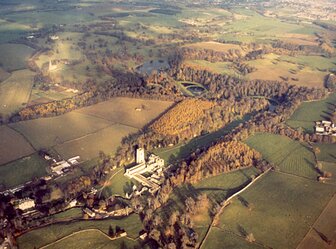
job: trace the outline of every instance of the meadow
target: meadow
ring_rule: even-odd
[[[245,238],[246,234],[253,233],[257,243],[276,249],[290,248],[295,248],[303,238],[322,211],[335,192],[335,188],[324,184],[299,177],[286,175],[275,172],[270,172],[241,194],[239,198],[235,198],[230,205],[226,207],[221,215],[218,227],[223,230],[232,232]],[[205,243],[211,244],[214,243],[210,240]]]
[[[144,99],[126,98],[117,97],[105,102],[104,102],[77,110],[76,112],[87,115],[103,119],[109,121],[140,129],[141,128],[156,118],[162,113],[172,106],[173,102],[167,101],[148,100]]]
[[[121,238],[114,240],[112,240],[106,235],[97,230],[87,230],[89,231],[84,231],[80,233],[75,234],[65,239],[49,245],[42,248],[49,249],[57,249],[61,248],[66,249],[71,249],[75,248],[88,249],[96,248],[103,249],[118,249],[127,246],[127,249],[139,244],[137,242],[128,238]]]
[[[19,111],[22,108],[28,103],[33,83],[33,77],[34,73],[28,70],[20,70],[12,73],[12,75],[0,84],[0,114],[5,117],[9,116],[15,112]]]
[[[317,67],[310,67],[311,63],[308,63],[315,58],[306,57],[308,58],[301,57],[298,59],[289,56],[283,57],[278,55],[272,54],[267,54],[261,59],[259,59],[248,62],[248,66],[249,65],[256,68],[257,70],[249,74],[246,77],[252,80],[260,79],[261,80],[276,80],[283,81],[285,78],[288,83],[299,86],[314,87],[324,88],[324,78],[328,73],[324,71],[320,71]],[[332,66],[330,60],[327,65]]]
[[[322,120],[328,120],[331,116],[333,110],[336,103],[336,93],[332,93],[328,97],[324,99],[319,101],[305,102],[301,104],[290,118],[286,121],[287,125],[291,126],[293,128],[297,128],[302,127],[306,132],[313,133],[314,131],[314,122]]]
[[[247,144],[261,153],[264,159],[271,163],[282,172],[300,176],[312,179],[316,179],[317,175],[315,168],[316,163],[313,151],[308,146],[297,141],[295,141],[285,136],[283,136],[265,133],[257,133],[246,140]]]
[[[26,67],[26,63],[27,61],[33,53],[34,51],[35,50],[27,46],[20,44],[0,44],[0,55],[1,53],[0,62],[0,66],[2,66],[5,70],[10,72],[16,70],[25,69]]]
[[[300,244],[297,249],[302,249],[306,248],[315,249],[325,249],[332,248],[333,244],[335,245],[335,234],[334,230],[336,223],[336,215],[335,211],[336,205],[336,195],[330,200],[327,206],[324,210],[321,215],[314,224],[312,230],[307,234],[305,238]],[[331,247],[327,242],[331,241]]]
[[[7,126],[3,125],[0,128],[0,165],[2,165],[11,161],[13,161],[21,157],[23,157],[31,154],[35,151],[34,150],[30,144],[26,141],[24,137],[12,129]]]
[[[328,162],[332,162],[336,163],[336,144],[317,144],[315,147],[319,148],[320,152],[315,154],[317,154],[317,160],[319,161]]]
[[[66,114],[59,116],[47,118],[43,118],[15,123],[11,124],[10,127],[16,130],[25,135],[25,136],[33,145],[36,149],[52,147],[60,143],[79,138],[110,126],[112,123],[102,119],[89,116],[81,114],[77,112],[71,112]]]
[[[1,182],[0,188],[3,188],[3,190],[17,186],[25,183],[34,179],[35,178],[39,178],[47,175],[46,169],[49,164],[36,153],[1,166],[0,167],[0,184]]]
[[[104,233],[107,233],[110,225],[111,225],[115,231],[115,226],[119,226],[125,229],[128,234],[128,236],[134,239],[139,236],[138,232],[142,229],[142,224],[138,215],[134,214],[122,219],[90,220],[92,221],[75,221],[63,223],[58,223],[54,224],[44,227],[36,229],[24,234],[17,238],[17,241],[20,248],[29,249],[38,248],[47,245],[73,233],[83,230],[90,229],[95,229],[99,230]],[[84,238],[88,235],[84,233],[83,236],[77,234],[77,242]],[[65,248],[71,248],[70,246]]]
[[[61,156],[65,158],[69,158],[75,155],[79,155],[83,161],[89,160],[98,156],[99,152],[102,151],[108,154],[114,154],[121,143],[122,138],[130,134],[138,131],[139,130],[132,127],[118,124],[115,124],[108,127],[95,132],[91,134],[86,135],[70,141],[58,144],[53,147]]]

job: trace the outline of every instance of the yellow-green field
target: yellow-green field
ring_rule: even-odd
[[[306,65],[301,62],[293,57],[283,57],[273,54],[268,54],[263,57],[265,58],[255,60],[248,62],[249,65],[255,67],[257,70],[247,75],[248,78],[252,80],[260,79],[261,80],[276,80],[281,81],[285,79],[288,83],[300,86],[315,87],[324,88],[324,78],[329,73],[320,71],[316,68],[309,67],[308,63]],[[301,56],[301,61],[309,61],[314,58],[307,58],[303,60]]]
[[[125,98],[117,97],[105,102],[100,103],[89,107],[83,108],[77,111],[77,112],[91,116],[97,117],[113,122],[137,128],[141,128],[157,117],[163,112],[169,108],[173,103],[169,101],[161,101],[141,99],[129,98]]]
[[[22,69],[26,68],[26,63],[27,61],[33,53],[34,51],[35,50],[27,46],[20,44],[0,44],[0,66],[2,66],[5,70],[10,71]]]
[[[4,116],[8,116],[24,107],[28,103],[33,83],[33,77],[34,73],[28,70],[22,70],[18,71],[14,71],[10,77],[0,84],[0,113]]]
[[[84,160],[88,160],[97,157],[100,151],[110,154],[114,154],[121,143],[122,138],[130,134],[138,131],[139,130],[132,127],[118,124],[115,124],[95,132],[76,139],[70,141],[65,143],[57,144],[54,148],[59,154],[65,158],[69,158],[75,155],[79,155]]]

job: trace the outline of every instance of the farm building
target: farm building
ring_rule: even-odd
[[[336,124],[335,124],[330,121],[318,121],[316,122],[315,123],[315,133],[318,135],[327,135],[336,136]]]

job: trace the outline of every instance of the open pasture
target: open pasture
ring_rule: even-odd
[[[74,112],[71,112],[60,116],[47,118],[43,118],[15,123],[10,125],[13,129],[17,130],[23,134],[33,145],[37,149],[44,148],[48,148],[60,143],[63,143],[67,141],[91,134],[109,126],[113,123],[108,122],[108,121]]]
[[[36,178],[42,177],[47,175],[46,168],[48,166],[47,162],[43,159],[36,153],[17,160],[4,165],[0,166],[0,190],[2,188],[6,189],[14,187],[23,184]]]
[[[246,142],[249,146],[258,151],[262,154],[263,158],[274,165],[282,172],[300,176],[312,179],[316,179],[317,175],[315,168],[316,163],[314,155],[312,151],[308,146],[297,141],[295,141],[285,136],[283,136],[265,133],[257,133],[246,140]]]
[[[28,103],[33,83],[33,79],[34,73],[28,70],[21,70],[19,71],[15,71],[10,77],[0,84],[0,114],[5,116],[9,116],[14,112],[18,111]]]
[[[143,99],[127,98],[117,97],[105,102],[104,102],[88,107],[83,108],[75,112],[87,115],[96,117],[107,120],[113,122],[136,128],[141,128],[157,117],[171,106],[174,102],[167,101],[147,100]]]
[[[73,248],[88,249],[96,248],[103,249],[118,249],[123,247],[121,246],[127,246],[127,248],[131,248],[139,243],[128,238],[120,238],[115,240],[111,240],[111,238],[105,234],[104,234],[97,230],[87,230],[80,233],[77,233],[63,240],[60,240],[55,243],[49,245],[43,248],[47,249],[57,249],[61,248],[66,249],[75,249]]]
[[[110,225],[115,229],[115,225],[125,229],[129,237],[134,238],[138,237],[138,233],[142,228],[142,224],[138,215],[134,214],[122,219],[90,220],[92,221],[77,221],[61,223],[58,223],[41,228],[33,230],[20,236],[17,240],[20,248],[29,249],[38,248],[42,246],[47,245],[58,240],[75,232],[88,229],[96,229],[102,231],[103,233],[107,233]],[[81,238],[85,238],[85,236],[80,236]],[[51,247],[54,248],[60,248],[58,247]],[[72,247],[66,247],[70,249]]]
[[[89,160],[98,156],[99,152],[102,151],[108,154],[114,154],[121,143],[122,138],[130,134],[138,131],[139,130],[132,127],[116,124],[95,132],[73,140],[59,144],[57,144],[54,148],[61,156],[65,158],[69,158],[75,155],[79,155],[82,160]]]
[[[316,147],[319,148],[320,152],[316,154],[318,161],[329,162],[331,162],[336,163],[336,144],[317,144]]]
[[[298,245],[327,204],[335,192],[335,187],[299,177],[286,175],[274,172],[270,172],[245,191],[228,206],[224,210],[220,218],[219,227],[243,237],[252,232],[257,242],[269,247],[276,249],[294,249]]]
[[[281,58],[280,56],[273,54],[268,54],[263,57],[265,58],[249,61],[248,64],[257,70],[247,75],[246,77],[252,80],[272,80],[285,81],[291,84],[299,86],[314,87],[324,88],[324,79],[328,72],[319,71],[318,69],[309,67],[298,60],[296,60],[299,63],[295,63],[295,59],[296,58],[287,57]],[[302,59],[301,57],[301,61],[309,61],[309,59]]]
[[[333,248],[336,244],[336,236],[335,232],[336,218],[336,211],[335,213],[336,205],[336,195],[330,200],[327,206],[323,211],[320,216],[314,224],[313,228],[306,236],[297,248],[298,249],[303,249],[307,248],[312,249],[324,249]]]
[[[4,126],[0,126],[0,165],[4,164],[22,157],[32,154],[34,150],[31,146],[25,139],[24,137],[17,132],[12,129],[8,127],[3,125]]]
[[[328,120],[331,116],[336,104],[336,93],[333,93],[323,100],[310,102],[305,102],[300,105],[294,113],[289,119],[286,123],[293,128],[297,128],[302,127],[306,131],[310,133],[314,133],[314,122],[322,120]]]
[[[1,67],[0,68],[0,83],[5,80],[9,77],[10,77],[11,74],[6,71]]]
[[[12,71],[26,68],[26,63],[27,61],[33,53],[34,49],[22,44],[0,44],[0,64],[4,69],[8,71]]]

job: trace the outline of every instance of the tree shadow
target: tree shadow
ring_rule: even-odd
[[[237,199],[238,197],[238,199],[241,203],[241,204],[247,208],[249,207],[249,202],[244,198],[240,195],[238,195]]]
[[[248,234],[246,230],[239,224],[237,226],[238,230],[241,235],[241,236],[246,237]]]

